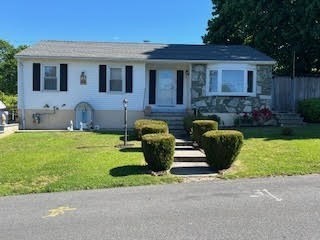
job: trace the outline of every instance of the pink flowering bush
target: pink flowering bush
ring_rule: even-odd
[[[263,108],[262,108],[258,110],[253,110],[252,115],[254,121],[260,123],[258,124],[262,124],[264,123],[272,118],[272,113],[270,109],[265,107]]]

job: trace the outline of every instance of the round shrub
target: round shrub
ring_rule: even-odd
[[[134,126],[134,133],[137,140],[141,140],[142,134],[142,128],[143,128],[147,125],[160,125],[168,127],[167,123],[163,121],[150,119],[138,119],[140,120],[136,120]]]
[[[190,135],[192,132],[193,121],[198,120],[213,120],[217,122],[219,125],[220,121],[220,117],[217,115],[214,114],[206,116],[199,115],[201,116],[188,115],[184,117],[183,122],[185,131]]]
[[[206,156],[207,162],[213,169],[220,170],[229,168],[235,160],[239,153],[243,144],[243,135],[241,132],[233,130],[224,130],[222,131],[219,130],[215,131],[209,131],[203,134],[202,138],[203,146]]]
[[[202,135],[208,131],[214,130],[218,130],[218,124],[216,121],[210,120],[196,120],[194,121],[193,122],[193,138],[201,148],[202,146],[202,142],[201,144],[202,138],[201,140]]]
[[[142,127],[141,132],[142,136],[146,134],[161,133],[169,133],[167,124],[149,123],[151,124],[147,124]]]
[[[153,171],[162,171],[170,169],[174,159],[175,139],[173,135],[169,134],[161,133],[163,134],[147,134],[142,136],[142,148],[145,160],[148,165],[149,169]]]
[[[298,112],[303,116],[305,121],[308,122],[316,123],[320,123],[320,98],[313,98],[315,99],[310,99],[304,100],[299,102],[298,107]]]

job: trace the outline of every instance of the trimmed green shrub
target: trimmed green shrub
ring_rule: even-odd
[[[292,136],[294,132],[292,128],[288,127],[282,127],[281,131],[281,135],[286,136]]]
[[[142,136],[142,148],[145,160],[148,165],[148,168],[153,171],[162,171],[170,169],[174,159],[175,139],[173,135],[164,133],[159,134],[147,134]]]
[[[220,117],[214,114],[213,115],[203,116],[199,116],[189,115],[185,116],[183,120],[184,128],[189,135],[193,134],[192,133],[193,121],[198,120],[213,120],[219,123],[220,125]]]
[[[141,132],[142,136],[146,134],[161,133],[168,133],[169,131],[167,124],[151,123],[145,125],[141,128]]]
[[[243,135],[241,132],[233,130],[216,130],[212,131],[209,131],[202,135],[202,142],[203,146],[206,156],[207,162],[213,169],[220,170],[229,168],[235,160],[239,153],[243,144]]]
[[[194,121],[193,122],[193,138],[201,148],[202,146],[202,142],[201,144],[202,138],[201,140],[202,135],[208,131],[214,130],[218,130],[218,124],[216,121],[210,120],[196,120]]]
[[[316,123],[320,123],[320,99],[318,98],[313,98],[315,99],[310,99],[304,100],[299,102],[298,107],[298,112],[303,116],[305,121],[307,122]]]
[[[166,126],[167,129],[168,127],[168,126],[166,122],[158,120],[146,119],[138,119],[140,120],[136,120],[134,126],[134,134],[137,140],[141,140],[142,134],[142,130],[145,126],[150,125],[157,125]]]

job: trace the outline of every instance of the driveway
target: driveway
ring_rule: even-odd
[[[42,194],[7,197],[0,198],[0,239],[28,239],[32,240],[43,239],[140,239],[247,239],[320,239],[320,175],[311,175],[307,176],[266,178],[262,179],[224,181],[220,180],[192,183],[97,190]]]

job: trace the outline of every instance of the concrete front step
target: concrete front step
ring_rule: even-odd
[[[169,128],[175,129],[184,130],[184,127],[182,123],[177,123],[167,122]]]
[[[296,116],[300,114],[293,112],[274,112],[274,114],[276,114],[278,116]]]
[[[177,162],[204,162],[206,161],[206,157],[205,154],[198,150],[175,150],[174,157],[174,161]]]
[[[276,119],[281,120],[303,120],[303,118],[299,116],[294,116],[296,117],[279,117]]]
[[[175,127],[177,126],[171,127],[173,126],[167,126],[169,127],[169,131],[171,132],[175,132],[184,133],[186,134],[186,130],[185,132],[184,128],[180,127]]]
[[[178,138],[176,138],[175,142],[177,147],[178,146],[193,146],[193,141],[189,140],[182,139]]]
[[[281,123],[284,124],[303,124],[305,123],[301,120],[288,119],[284,120],[279,120],[280,125]]]
[[[185,116],[185,112],[174,112],[168,111],[170,112],[152,112],[151,115],[145,117],[149,119],[150,119],[166,121],[168,125],[170,132],[171,132],[177,137],[181,136],[185,136],[185,133],[183,134],[179,132],[175,132],[178,130],[179,131],[183,131],[184,129],[183,123],[183,119]]]
[[[183,121],[184,116],[171,116],[167,115],[159,116],[149,115],[151,116],[148,116],[145,118],[158,120],[169,121],[167,120],[171,121],[169,120],[174,121]]]
[[[166,116],[164,115],[169,116],[185,116],[186,114],[186,112],[184,111],[180,111],[177,109],[173,110],[175,111],[153,111],[149,114],[155,116]]]
[[[294,121],[303,121],[303,118],[301,117],[295,117],[293,118],[276,118],[280,121],[287,121],[285,120]]]
[[[303,119],[299,114],[295,113],[276,113],[276,117],[278,121],[279,125],[284,126],[299,126],[304,125]]]
[[[218,173],[214,171],[210,168],[206,162],[174,162],[170,172],[175,175],[185,177],[212,177],[217,176]]]
[[[175,146],[175,150],[194,150],[194,147],[192,146]]]
[[[282,121],[278,121],[280,125],[304,125],[305,123],[301,120],[280,120]]]

